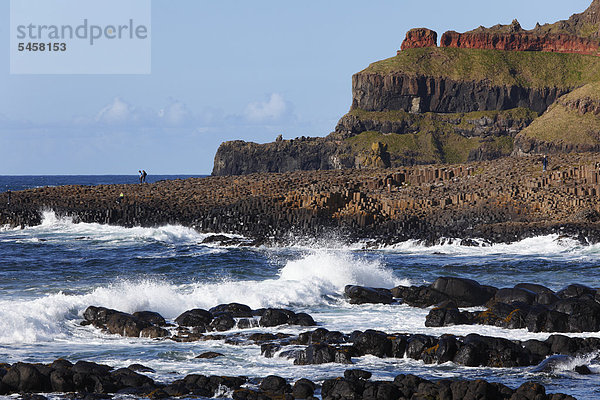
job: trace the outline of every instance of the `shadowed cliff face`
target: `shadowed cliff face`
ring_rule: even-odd
[[[259,172],[271,172],[280,173],[301,170],[323,170],[347,168],[354,167],[354,157],[342,157],[343,148],[339,142],[329,141],[324,138],[302,138],[298,139],[277,141],[272,143],[263,144],[241,141],[222,142],[216,154],[212,176],[241,175]]]
[[[421,113],[427,112],[446,113],[468,112],[488,110],[505,110],[520,107],[531,109],[539,113],[543,112],[560,96],[569,90],[552,87],[542,88],[530,88],[515,86],[492,86],[484,81],[479,82],[469,81],[455,81],[450,79],[427,76],[420,76],[414,77],[401,74],[390,74],[384,75],[376,73],[361,72],[353,76],[353,94],[352,109],[359,109],[370,111],[404,110],[408,112]]]

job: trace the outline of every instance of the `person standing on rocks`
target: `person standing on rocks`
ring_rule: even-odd
[[[142,183],[143,175],[142,171],[140,170],[138,170],[139,174],[139,181],[140,185]]]
[[[543,164],[543,172],[546,172],[547,171],[548,163],[548,156],[546,155],[545,154],[542,162]]]
[[[145,170],[142,170],[142,183],[146,183],[146,180],[147,174]]]
[[[12,196],[11,190],[7,190],[7,205],[10,205],[11,203],[11,194]]]

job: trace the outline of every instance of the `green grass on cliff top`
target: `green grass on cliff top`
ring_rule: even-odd
[[[590,113],[582,115],[575,111],[568,110],[563,106],[559,104],[555,104],[550,107],[548,111],[540,117],[518,135],[517,138],[529,138],[550,143],[560,143],[576,145],[595,145],[600,144],[600,118]]]
[[[600,117],[595,115],[591,112],[582,114],[576,110],[570,109],[562,105],[566,102],[574,102],[581,99],[590,99],[594,101],[600,101],[600,83],[592,83],[577,89],[562,97],[555,103],[540,117],[518,135],[521,138],[530,138],[551,143],[562,143],[576,145],[596,145],[600,144]]]
[[[397,56],[371,64],[362,72],[383,74],[394,73],[401,73],[411,76],[423,76],[442,77],[462,81],[487,81],[492,85],[532,87],[532,88],[555,87],[569,89],[581,86],[590,82],[600,81],[600,57],[584,55],[540,52],[527,52],[446,48],[429,48],[411,49],[400,52]]]

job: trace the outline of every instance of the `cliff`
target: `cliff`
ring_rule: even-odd
[[[517,154],[524,153],[552,153],[600,151],[600,83],[590,83],[558,99],[541,117],[536,120],[527,128],[517,135],[515,142],[515,150]]]
[[[242,141],[235,141],[225,142],[221,144],[215,156],[213,175],[221,176],[226,175],[240,175],[259,172],[289,172],[299,170],[337,169],[354,167],[354,161],[339,157],[343,152],[338,143],[321,138],[303,138],[289,140],[282,140],[265,144],[260,144]]]
[[[440,46],[445,47],[472,49],[481,49],[511,51],[531,51],[569,53],[592,55],[596,56],[600,55],[600,2],[594,0],[588,9],[579,14],[575,14],[568,19],[551,24],[538,25],[533,30],[524,30],[516,19],[509,25],[497,25],[490,28],[480,27],[474,30],[463,33],[452,31],[445,32],[441,37]],[[437,46],[437,40],[431,41],[432,36],[437,38],[437,33],[423,28],[410,30],[401,46],[402,50]]]
[[[480,28],[464,33],[446,32],[437,47],[437,33],[423,27],[408,31],[398,55],[374,63],[352,77],[352,101],[349,113],[342,117],[332,133],[326,137],[285,141],[261,145],[251,143],[233,142],[225,143],[217,150],[213,175],[243,174],[255,172],[283,172],[297,170],[390,167],[434,163],[455,163],[496,159],[514,153],[545,151],[586,151],[600,149],[592,138],[596,131],[594,126],[582,134],[561,137],[552,133],[559,127],[563,131],[569,131],[568,124],[579,125],[572,133],[595,124],[586,116],[576,116],[556,101],[575,89],[600,80],[600,0],[595,0],[586,11],[554,24],[539,25],[529,31],[524,31],[516,20],[510,25],[498,25],[491,28]],[[532,127],[514,143],[518,134],[533,123]],[[538,133],[542,129],[548,130],[549,134]]]

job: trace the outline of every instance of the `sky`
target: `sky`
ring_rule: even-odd
[[[554,22],[586,9],[591,0],[556,1],[552,0],[504,1],[458,0],[452,1],[356,0],[252,0],[151,0],[151,73],[140,75],[28,75],[10,74],[10,4],[4,0],[0,4],[4,22],[0,27],[0,93],[0,175],[29,175],[136,174],[140,168],[152,174],[210,174],[218,144],[228,140],[243,140],[261,143],[273,141],[280,133],[286,139],[302,136],[324,136],[333,131],[339,118],[348,111],[351,103],[351,76],[375,61],[395,56],[407,30],[414,27],[426,27],[436,30],[439,36],[447,30],[466,31],[482,25],[508,24],[515,18],[528,30],[537,23]]]

